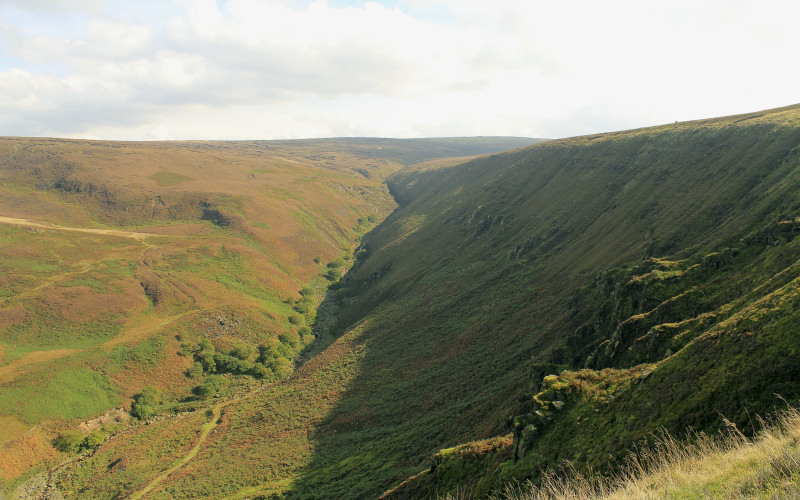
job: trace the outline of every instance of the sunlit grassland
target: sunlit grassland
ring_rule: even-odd
[[[24,377],[16,382],[13,387],[5,388],[0,396],[0,411],[18,415],[24,423],[35,424],[45,418],[54,416],[65,420],[88,417],[119,404],[116,388],[103,375],[87,369],[77,368],[64,368],[51,375],[32,377]]]
[[[359,361],[363,356],[363,348],[353,344],[359,335],[357,330],[337,340],[336,344],[304,365],[291,377],[224,407],[220,424],[210,435],[197,457],[167,478],[160,486],[161,491],[176,497],[199,497],[214,491],[214,496],[235,498],[240,490],[250,485],[243,493],[250,495],[280,493],[290,488],[293,479],[304,467],[310,451],[308,438],[315,420],[322,418],[329,409],[338,402],[337,394],[357,373]],[[79,480],[68,479],[61,488],[69,499],[70,483],[84,485],[83,495],[107,497],[116,485],[106,477],[96,477],[102,463],[113,461],[114,456],[142,452],[136,449],[137,444],[153,440],[155,449],[170,448],[171,437],[186,425],[180,420],[168,420],[132,430],[129,434],[130,452],[126,452],[127,445],[114,441],[100,448],[92,467],[81,466]],[[152,464],[149,473],[139,473],[139,482],[157,471]],[[237,457],[234,463],[229,459],[232,453]]]
[[[153,173],[152,177],[155,182],[160,186],[171,186],[190,181],[194,180],[193,178],[188,176],[177,173],[164,171]]]
[[[2,478],[16,481],[56,457],[50,439],[113,406],[129,407],[132,396],[149,384],[165,390],[164,412],[204,405],[189,390],[204,380],[186,375],[194,360],[188,351],[206,338],[222,353],[242,344],[260,345],[283,336],[282,342],[309,342],[314,312],[296,313],[299,289],[310,285],[319,301],[329,283],[326,264],[352,252],[361,236],[396,207],[382,180],[406,164],[402,146],[378,159],[363,156],[360,145],[346,141],[291,143],[232,142],[130,143],[0,138],[0,216],[30,220],[29,226],[0,224],[0,384],[0,414],[9,421],[3,445]],[[243,375],[226,374],[232,385],[221,392],[228,396],[259,385]],[[303,346],[283,344],[277,350],[288,356],[296,355]],[[22,437],[32,424],[40,427],[35,439]],[[158,466],[149,463],[137,477],[142,480]],[[59,392],[65,402],[60,408],[48,401]],[[429,157],[441,157],[440,146]]]
[[[511,500],[623,499],[665,498],[670,499],[693,498],[720,498],[733,499],[756,498],[794,498],[800,491],[800,465],[798,443],[800,436],[800,419],[796,410],[790,409],[782,412],[768,422],[760,421],[764,427],[752,438],[747,438],[734,427],[719,435],[694,434],[687,441],[679,441],[665,433],[660,433],[653,445],[632,453],[613,474],[604,476],[584,474],[568,467],[549,470],[540,486],[526,485],[511,486],[493,497]]]
[[[208,419],[205,411],[198,411],[170,421],[170,426],[158,425],[143,426],[114,437],[112,446],[104,447],[87,459],[86,467],[71,469],[70,477],[64,476],[64,481],[59,486],[63,494],[69,498],[112,497],[116,494],[130,493],[142,487],[159,472],[178,460],[191,449],[197,436],[196,430]],[[97,467],[103,467],[109,472],[100,477],[86,477]]]

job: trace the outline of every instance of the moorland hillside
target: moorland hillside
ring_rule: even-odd
[[[130,424],[131,397],[147,392],[134,412],[141,418],[164,406],[182,403],[184,409],[207,405],[203,399],[219,392],[244,392],[289,375],[297,355],[316,339],[310,328],[316,320],[316,306],[327,288],[352,262],[351,255],[361,236],[396,207],[383,178],[417,161],[460,162],[445,158],[468,156],[531,144],[536,140],[505,138],[424,139],[414,140],[368,139],[142,143],[49,139],[1,138],[0,143],[0,463],[0,480],[15,483],[81,448],[90,448]],[[54,449],[53,438],[64,438]],[[206,384],[212,372],[219,377]]]
[[[352,266],[319,307],[336,306],[338,312],[328,328],[334,340],[286,379],[240,398],[217,400],[209,413],[162,421],[115,437],[53,479],[64,495],[198,497],[377,498],[426,498],[458,492],[483,496],[513,480],[537,479],[545,469],[569,459],[577,468],[607,469],[660,428],[682,437],[690,426],[701,432],[734,425],[745,434],[753,432],[751,414],[764,414],[800,398],[796,341],[800,204],[800,106],[764,112],[554,141],[457,164],[436,162],[396,171],[386,181],[399,207],[359,242]],[[154,463],[177,464],[166,472]],[[194,445],[191,461],[180,461]],[[197,438],[199,427],[212,431]]]
[[[359,240],[347,264],[332,269],[350,269],[329,286],[316,314],[324,317],[325,335],[295,372],[278,381],[165,410],[172,415],[119,433],[42,479],[67,497],[240,498],[435,498],[449,493],[483,497],[513,481],[539,480],[546,469],[568,460],[579,470],[607,471],[639,444],[664,429],[676,437],[726,428],[748,435],[755,432],[754,415],[765,414],[800,400],[800,366],[796,345],[800,280],[800,105],[755,113],[553,141],[465,161],[430,161],[386,174],[386,185],[399,206]],[[210,351],[202,338],[184,352],[185,364],[213,359],[226,366],[234,351]],[[198,380],[220,380],[203,365]],[[279,370],[268,344],[264,361]]]

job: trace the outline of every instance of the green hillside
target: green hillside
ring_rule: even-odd
[[[800,105],[765,112],[547,142],[524,149],[459,162],[429,161],[387,173],[387,187],[400,206],[354,246],[353,267],[328,289],[316,315],[326,318],[315,326],[323,339],[291,376],[246,393],[225,393],[205,404],[114,436],[79,462],[72,462],[48,478],[66,497],[229,498],[378,498],[430,498],[457,492],[482,497],[514,480],[539,479],[545,469],[569,460],[577,467],[605,471],[660,428],[676,436],[734,426],[745,434],[754,433],[753,417],[800,401],[800,361],[797,348],[800,260]]]
[[[396,207],[383,179],[413,160],[453,163],[475,154],[536,143],[531,139],[497,138],[455,138],[434,140],[346,140],[135,143],[49,139],[0,138],[0,399],[0,481],[12,484],[70,455],[56,452],[54,438],[97,431],[101,439],[124,429],[130,420],[124,410],[140,415],[190,412],[208,405],[208,396],[241,393],[285,377],[293,370],[295,358],[316,339],[310,330],[327,286],[352,264],[351,255],[361,236]],[[157,395],[140,414],[131,401],[148,387]]]
[[[477,439],[510,432],[514,439],[498,445],[475,444],[481,452],[441,454],[425,465],[443,463],[397,490],[397,498],[460,490],[484,494],[512,479],[537,478],[543,469],[565,460],[603,470],[661,427],[682,436],[689,426],[701,431],[720,428],[726,418],[741,429],[752,431],[752,415],[780,408],[800,397],[795,306],[798,282],[797,212],[800,187],[800,112],[796,106],[770,112],[548,143],[519,153],[478,160],[461,167],[427,174],[425,182],[412,176],[393,188],[407,204],[386,222],[397,221],[395,232],[368,239],[379,257],[401,232],[404,211],[438,215],[406,240],[419,239],[428,250],[438,241],[447,241],[451,255],[442,254],[432,269],[417,271],[429,290],[441,284],[455,300],[431,312],[449,323],[448,355],[470,361],[454,369],[451,363],[441,363],[439,379],[445,386],[465,386],[461,397],[446,396],[431,406],[454,409],[473,398],[491,402],[494,412],[467,411]],[[369,296],[403,297],[421,290],[406,279],[417,260],[407,259],[403,275],[385,272],[387,278],[370,285]],[[372,274],[383,262],[369,259],[353,274],[353,291],[359,294],[357,277]],[[520,373],[515,391],[503,381],[504,370]],[[429,304],[439,301],[426,293],[407,299]],[[445,415],[441,417],[442,434],[449,432]],[[455,182],[467,178],[471,191]],[[403,258],[399,247],[391,262]]]

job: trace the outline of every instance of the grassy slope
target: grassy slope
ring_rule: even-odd
[[[693,498],[795,498],[800,490],[800,462],[798,458],[798,440],[800,429],[797,410],[791,409],[781,413],[758,432],[755,438],[749,439],[734,429],[717,436],[695,435],[690,443],[679,442],[667,434],[661,434],[653,447],[639,450],[629,456],[623,465],[615,474],[601,477],[581,474],[573,469],[549,474],[539,487],[512,485],[499,497],[518,500],[616,499],[666,498],[670,499]]]
[[[429,455],[440,448],[513,431],[513,417],[530,409],[530,359],[581,368],[593,353],[592,367],[617,366],[613,371],[568,372],[554,381],[548,397],[566,401],[520,461],[502,466],[505,477],[535,475],[538,468],[565,457],[599,465],[610,452],[618,454],[658,425],[681,429],[689,423],[711,428],[721,421],[710,417],[719,408],[734,421],[772,406],[775,388],[791,400],[800,396],[793,368],[794,313],[796,242],[782,222],[798,216],[797,192],[800,187],[800,111],[790,109],[547,143],[527,150],[479,159],[463,165],[397,175],[389,186],[402,205],[366,242],[359,266],[346,277],[347,286],[333,298],[343,306],[337,327],[343,334],[333,345],[287,380],[229,405],[219,427],[193,460],[161,482],[158,492],[191,496],[284,493],[288,496],[361,498],[375,495],[429,465]],[[666,320],[719,311],[707,328],[693,330],[674,356],[661,348],[645,356],[656,365],[629,369],[637,360],[636,343],[616,327],[683,293],[655,282],[642,293],[626,283],[674,276],[687,285],[703,287],[713,296],[667,314]],[[81,473],[83,479],[64,482],[65,489],[103,496],[99,476],[121,455],[112,440]],[[696,277],[691,267],[734,247],[745,258]],[[145,487],[147,471],[128,479],[132,489]],[[680,263],[675,270],[662,258],[640,268],[643,258],[656,256]],[[607,345],[623,346],[612,357]],[[157,424],[166,435],[172,423]]]
[[[548,389],[538,378],[518,387],[521,393],[515,422],[518,430],[533,424],[538,435],[527,444],[525,458],[513,464],[508,448],[475,458],[470,453],[431,474],[422,474],[395,493],[401,497],[465,490],[484,494],[513,478],[536,477],[542,469],[565,459],[603,469],[611,457],[622,457],[632,445],[662,427],[681,434],[689,426],[709,430],[722,425],[722,414],[743,429],[750,428],[749,412],[765,412],[781,404],[775,393],[794,401],[800,396],[794,305],[798,291],[797,197],[800,171],[798,112],[797,108],[548,144],[532,149],[528,164],[538,181],[526,183],[535,205],[535,185],[562,186],[558,193],[539,193],[550,201],[527,213],[531,219],[515,246],[504,223],[493,236],[499,251],[511,248],[506,265],[537,266],[525,282],[515,282],[513,271],[499,289],[519,294],[550,281],[546,294],[533,295],[525,309],[550,302],[530,325],[537,339],[552,335],[548,350],[529,352],[535,362],[550,361],[580,367],[616,366],[623,370],[567,372]],[[543,211],[560,221],[551,231],[528,232]],[[556,148],[570,150],[573,158],[559,156],[557,165],[542,160]],[[594,193],[580,185],[584,176],[603,176]],[[566,401],[563,411],[555,411],[550,400]],[[586,158],[598,158],[591,166],[580,168]],[[627,370],[643,360],[657,363]],[[523,184],[518,176],[503,187]],[[640,258],[670,255],[672,260]],[[517,199],[507,190],[504,199]]]
[[[157,385],[182,398],[197,382],[182,375],[192,359],[178,356],[177,334],[188,340],[210,336],[219,349],[243,342],[257,344],[294,328],[286,319],[295,312],[285,301],[307,283],[323,283],[324,264],[350,251],[363,226],[356,220],[371,215],[380,220],[395,206],[382,181],[410,159],[429,159],[452,155],[461,156],[492,149],[491,140],[444,139],[430,146],[412,141],[380,140],[389,151],[370,157],[372,141],[342,140],[251,142],[127,143],[46,139],[0,138],[0,216],[21,220],[0,223],[0,369],[0,414],[2,418],[0,480],[10,480],[55,456],[49,442],[55,431],[129,401],[129,397],[147,384]],[[510,139],[495,148],[523,145],[531,141]]]
[[[561,384],[580,379],[592,380],[561,396],[566,405],[517,464],[508,462],[508,437],[472,447],[499,451],[499,458],[482,459],[465,470],[473,477],[453,474],[440,492],[473,478],[480,466],[491,475],[501,461],[505,478],[536,475],[538,468],[565,457],[598,464],[660,425],[682,429],[685,424],[718,425],[721,420],[709,418],[720,401],[730,418],[739,419],[744,409],[762,411],[772,406],[775,381],[782,379],[781,392],[790,400],[800,396],[788,345],[794,340],[791,290],[780,290],[794,279],[791,270],[770,279],[796,262],[796,243],[781,221],[793,220],[800,210],[800,111],[796,108],[551,142],[525,150],[478,159],[460,166],[436,165],[396,174],[389,187],[402,206],[365,239],[357,267],[344,278],[345,288],[329,298],[341,306],[336,329],[341,335],[328,349],[289,378],[228,406],[221,425],[193,460],[159,484],[161,495],[250,497],[277,493],[289,497],[370,498],[428,467],[435,451],[475,439],[506,435],[513,430],[515,417],[531,409],[530,362],[617,367],[610,371],[568,372]],[[626,287],[628,283],[674,275],[689,288],[702,285],[710,297],[675,309],[666,319],[721,310],[711,332],[691,330],[679,353],[652,367],[630,369],[641,352],[627,336],[614,337],[618,325],[681,293],[676,286]],[[98,452],[79,485],[97,497],[106,492],[97,480],[121,453],[112,442]],[[696,275],[691,269],[740,244],[732,265]],[[129,483],[133,489],[143,488],[148,474],[143,472]],[[659,344],[647,360],[657,362],[668,352]],[[620,340],[616,357],[600,350]],[[760,322],[765,334],[753,336],[752,322]],[[65,481],[65,490],[75,490],[75,480]],[[621,292],[620,304],[606,286]],[[423,486],[421,496],[436,493]]]
[[[464,441],[509,432],[527,388],[529,361],[563,363],[580,368],[606,331],[586,333],[581,329],[603,302],[588,300],[583,290],[593,285],[599,273],[615,267],[640,263],[643,257],[671,255],[696,259],[739,242],[740,238],[797,216],[800,182],[800,113],[794,109],[546,143],[524,151],[498,155],[457,167],[395,177],[390,186],[403,207],[366,241],[368,256],[350,278],[351,285],[343,294],[342,326],[370,317],[359,377],[352,381],[337,406],[317,428],[314,459],[292,491],[310,497],[323,483],[331,495],[357,496],[373,494],[407,469],[427,467],[430,452]],[[611,449],[619,452],[657,426],[718,425],[710,416],[722,401],[727,415],[738,420],[743,409],[762,410],[772,407],[775,383],[782,378],[781,392],[788,398],[798,398],[798,378],[785,368],[794,364],[792,351],[782,350],[794,339],[792,330],[781,325],[771,330],[780,342],[764,334],[744,350],[735,346],[738,336],[689,345],[686,359],[675,357],[665,363],[672,368],[655,371],[639,393],[632,392],[587,434],[598,437],[589,450],[581,450],[588,435],[575,432],[575,420],[567,421],[535,450],[542,459],[516,472],[523,476],[552,461],[565,436],[572,436],[574,445],[560,455],[571,458],[590,452],[595,463]],[[794,244],[754,258],[768,263],[736,278],[743,287],[767,279],[795,260]],[[726,362],[715,365],[715,357],[696,358],[707,344],[712,344]],[[629,425],[621,419],[632,416],[649,425]],[[630,314],[647,312],[642,303]],[[667,386],[672,392],[676,398],[663,398]],[[581,418],[594,414],[592,407]]]

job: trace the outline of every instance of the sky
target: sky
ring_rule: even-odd
[[[322,137],[430,137],[500,135],[558,138],[747,112],[800,103],[799,29],[800,3],[795,0],[457,0],[283,0],[0,0],[0,135],[134,140],[218,139],[284,139]]]

